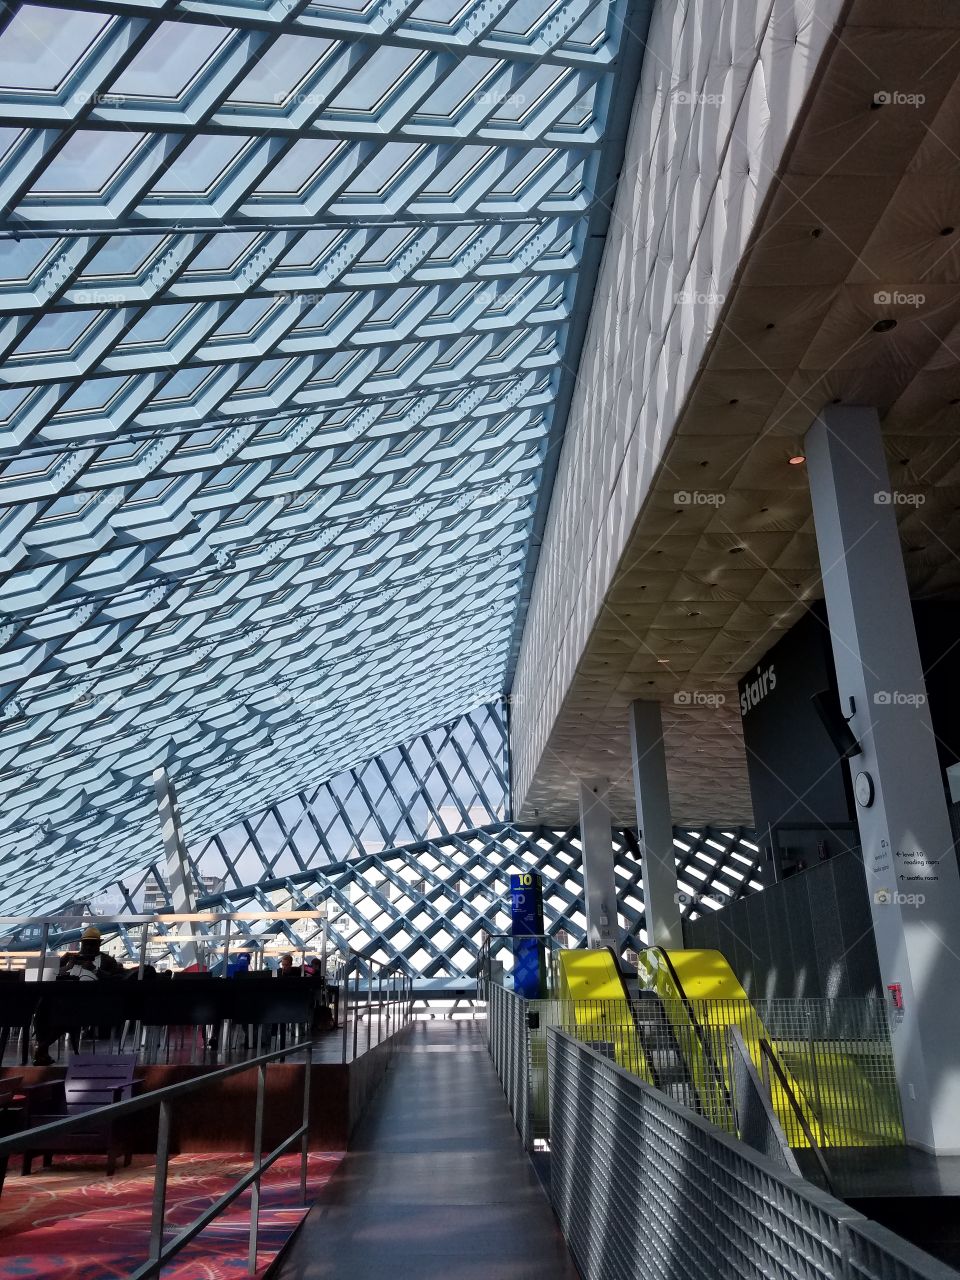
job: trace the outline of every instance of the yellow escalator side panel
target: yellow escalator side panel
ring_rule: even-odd
[[[570,1002],[574,1025],[570,1029],[581,1041],[612,1045],[616,1063],[650,1083],[654,1081],[653,1076],[635,1028],[622,977],[610,951],[605,949],[592,950],[565,950],[558,953],[561,1001]]]
[[[559,952],[562,998],[576,1000],[624,1000],[625,994],[622,980],[611,953],[605,949],[592,950],[566,950]]]
[[[713,950],[699,949],[695,950],[671,950],[664,952],[672,965],[684,994],[689,1000],[748,1000],[747,995],[729,964],[720,952]]]

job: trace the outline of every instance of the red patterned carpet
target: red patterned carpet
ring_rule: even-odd
[[[102,1160],[66,1156],[57,1158],[51,1170],[36,1169],[27,1179],[19,1176],[17,1159],[13,1159],[0,1201],[0,1280],[106,1280],[127,1275],[147,1259],[154,1167],[151,1157],[135,1157],[132,1166],[107,1179]],[[163,1280],[232,1280],[246,1274],[250,1200],[247,1192],[163,1270]],[[250,1156],[187,1154],[171,1159],[167,1192],[167,1226],[182,1229],[250,1169]],[[285,1155],[263,1177],[257,1276],[261,1277],[307,1212],[299,1202],[299,1157]],[[342,1153],[309,1155],[308,1201],[312,1201],[343,1159]]]

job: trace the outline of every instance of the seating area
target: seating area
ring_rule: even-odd
[[[3,984],[0,988],[0,1064],[7,1046],[22,1066],[28,1065],[34,1034],[50,1042],[55,1053],[69,1037],[76,1052],[82,1047],[117,1053],[133,1051],[144,1061],[169,1061],[197,1038],[186,1033],[196,1031],[205,1050],[226,1054],[276,1041],[298,1040],[321,1027],[336,1028],[339,1009],[339,990],[317,979],[273,981],[265,973],[230,981],[201,975],[184,975],[171,981],[131,977],[102,979],[92,984],[57,980]]]

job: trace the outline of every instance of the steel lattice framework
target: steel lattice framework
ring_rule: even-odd
[[[318,787],[294,796],[218,834],[188,856],[199,894],[211,879],[236,888],[429,838],[504,821],[509,815],[509,774],[507,729],[503,703],[493,703],[340,774]],[[161,902],[172,905],[161,867],[154,863],[141,875],[116,888],[132,909],[150,885]]]
[[[577,829],[520,828],[503,823],[432,839],[202,898],[204,909],[238,910],[311,908],[326,903],[330,938],[338,945],[352,947],[401,966],[412,976],[428,978],[460,977],[471,974],[485,933],[509,932],[509,878],[514,872],[537,871],[543,879],[545,929],[571,947],[584,944],[582,850]],[[675,832],[679,883],[687,888],[683,914],[714,908],[757,888],[758,851],[741,830],[681,829]],[[641,857],[635,830],[621,829],[613,833],[623,950],[646,946]],[[275,927],[295,946],[312,945],[318,927],[313,923]],[[694,895],[703,895],[699,907]]]
[[[158,844],[148,777],[161,764],[173,775],[192,843],[502,693],[534,554],[545,460],[556,455],[638,71],[650,0],[158,0],[59,0],[49,5],[9,3],[0,17],[0,709],[0,857],[6,910],[44,909],[148,863]]]

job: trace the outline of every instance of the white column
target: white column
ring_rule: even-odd
[[[635,798],[642,853],[644,898],[648,945],[680,950],[684,946],[677,884],[676,865],[660,703],[653,701],[635,701],[629,708],[629,721]]]
[[[902,991],[903,1011],[893,1014],[894,1055],[908,1141],[934,1151],[960,1151],[960,885],[937,752],[929,712],[878,415],[873,408],[832,407],[824,410],[806,436],[806,452],[820,562],[842,709],[849,721],[863,751],[848,761],[854,778],[860,834],[882,977],[885,985],[897,984]]]
[[[165,856],[165,876],[169,889],[172,905],[176,912],[187,914],[196,913],[196,899],[177,805],[174,785],[165,768],[159,767],[153,773],[154,793],[159,815]],[[200,930],[196,924],[188,924],[187,933],[195,940],[180,945],[181,959],[185,966],[194,963],[202,963],[203,951],[197,940]]]
[[[612,946],[619,956],[620,938],[617,915],[617,896],[612,831],[612,821],[605,788],[600,784],[590,785],[580,782],[579,789],[580,826],[583,860],[584,894],[588,949]]]

